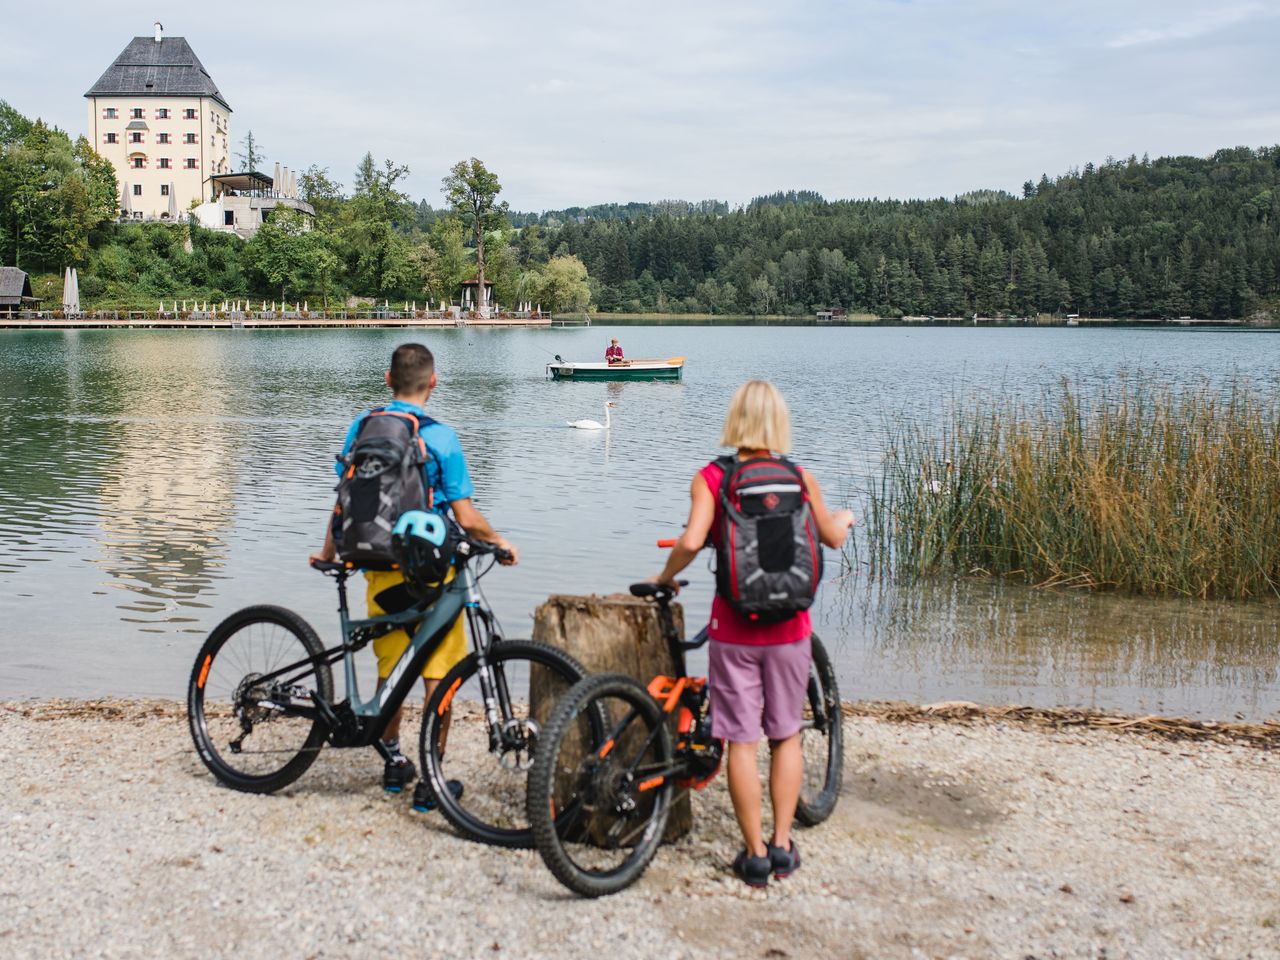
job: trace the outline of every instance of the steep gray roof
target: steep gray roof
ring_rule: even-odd
[[[16,267],[0,267],[0,301],[12,303],[24,298],[35,299],[32,295],[32,290],[27,273]]]
[[[134,37],[85,96],[205,96],[215,99],[225,107],[231,109],[184,37],[165,37],[158,42],[152,37]]]

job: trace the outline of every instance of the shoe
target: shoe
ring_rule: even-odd
[[[733,863],[733,872],[748,885],[754,888],[763,888],[767,887],[772,867],[770,856],[752,856],[744,849],[738,854]]]
[[[800,852],[795,842],[790,840],[790,850],[785,850],[770,842],[766,846],[773,874],[776,879],[784,879],[799,869],[801,862]]]
[[[418,784],[414,791],[412,809],[417,812],[430,812],[438,807],[438,802],[434,792],[427,780],[423,779]],[[446,785],[452,797],[456,800],[460,799],[465,791],[463,785],[460,781],[451,779],[447,781]]]
[[[385,763],[383,778],[383,790],[392,793],[400,793],[403,789],[414,781],[417,775],[416,769],[413,763],[405,757],[401,756]]]

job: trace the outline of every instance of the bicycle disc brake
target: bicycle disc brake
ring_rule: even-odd
[[[501,745],[498,757],[500,765],[505,769],[512,772],[527,772],[533,764],[533,757],[540,730],[536,721],[532,719],[521,720],[513,718],[504,724],[501,734]]]

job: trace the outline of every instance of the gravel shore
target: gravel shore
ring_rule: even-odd
[[[1280,958],[1280,777],[1275,752],[1239,744],[1178,742],[1099,729],[1054,730],[1003,722],[904,723],[866,716],[846,718],[846,776],[841,804],[827,824],[798,834],[804,869],[763,892],[750,892],[726,871],[739,842],[722,779],[694,798],[695,833],[663,850],[639,884],[615,897],[586,902],[566,894],[533,852],[492,849],[458,839],[439,816],[413,814],[407,797],[383,794],[374,751],[325,751],[303,779],[274,797],[241,794],[217,786],[193,753],[182,703],[152,701],[14,701],[0,703],[0,951],[4,957],[160,957],[317,958],[387,956],[564,958],[787,957]]]

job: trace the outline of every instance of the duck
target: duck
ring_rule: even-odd
[[[605,406],[605,413],[606,415],[604,424],[592,419],[583,419],[567,422],[568,427],[585,430],[606,430],[610,428],[611,419],[610,416],[610,408],[615,407],[614,403],[610,401],[606,401]]]

